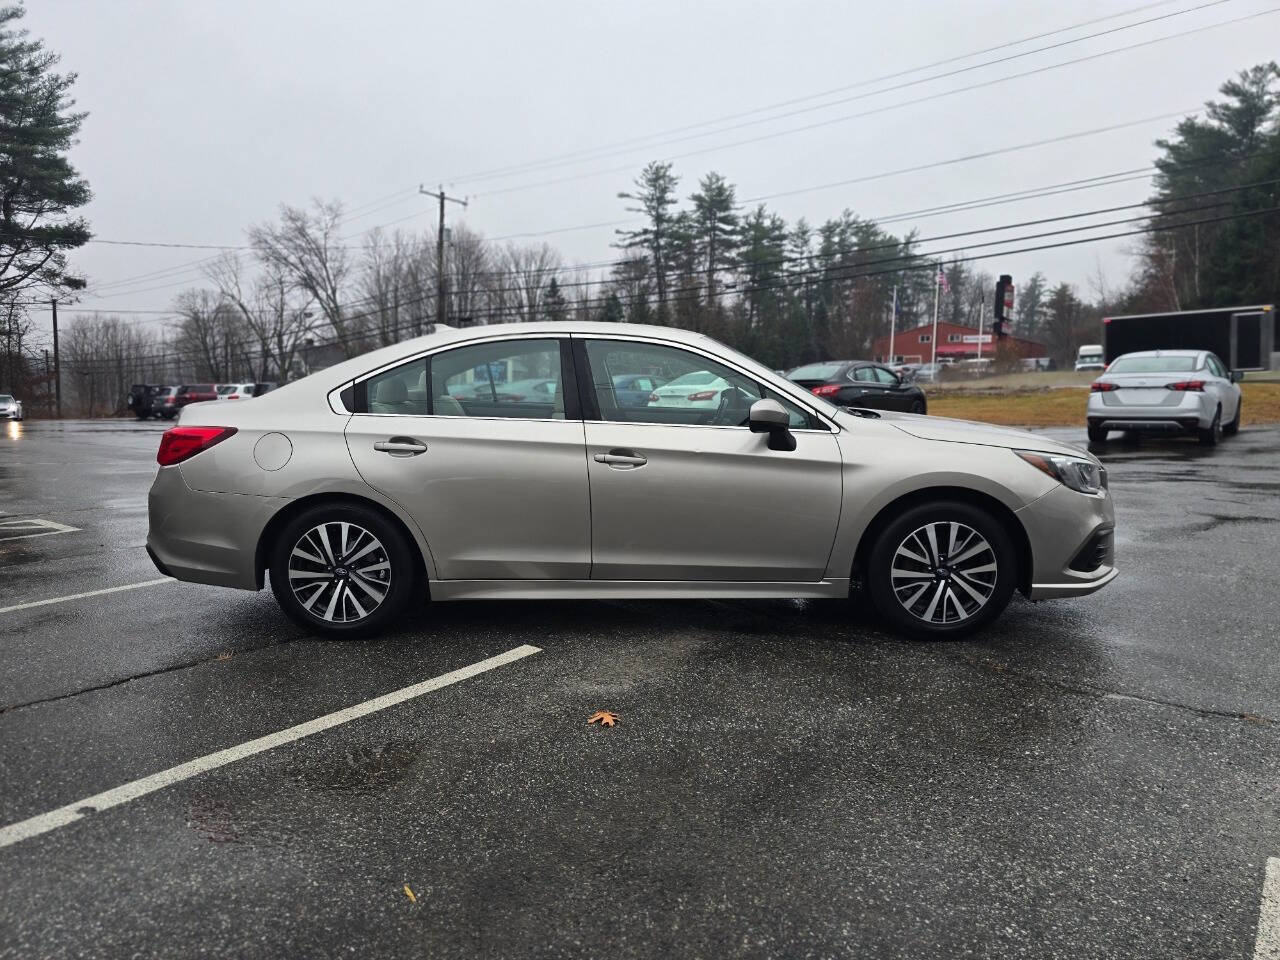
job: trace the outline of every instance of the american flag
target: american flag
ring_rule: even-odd
[[[949,294],[949,284],[941,263],[939,263],[936,281],[944,294]]]

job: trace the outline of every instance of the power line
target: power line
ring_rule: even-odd
[[[859,81],[807,95],[796,97],[751,109],[653,132],[647,135],[616,141],[598,146],[453,177],[450,182],[472,182],[491,177],[519,172],[551,163],[574,158],[595,159],[589,155],[622,147],[645,144],[653,140],[781,109],[877,83],[893,80],[919,72],[1078,29],[1169,4],[1176,0],[1161,0],[1137,7],[978,50]]]
[[[598,160],[709,137],[822,110],[978,70],[1198,11],[1227,3],[1231,0],[1209,0],[1196,6],[998,58],[907,81],[879,89],[844,97],[837,100],[787,111],[773,116],[747,120],[714,130],[657,140],[640,147],[633,146],[606,152],[593,151],[596,155],[581,159],[564,159],[535,164],[526,169],[515,166],[506,170],[457,179],[468,184],[490,179],[511,177],[521,173],[579,164],[587,160]],[[1215,26],[1210,25],[1181,33],[1057,64],[1046,65],[1032,70],[933,95],[822,123],[840,121],[960,93],[1130,50],[1140,46],[1194,33]],[[791,132],[812,128],[802,127]]]
[[[1279,12],[1279,7],[1252,14],[1071,60],[1049,65],[959,88],[841,116],[748,138],[666,156],[661,161],[667,162],[752,144],[870,116],[983,88],[1124,52],[1234,24]],[[475,197],[488,197],[627,171],[632,167],[626,166],[591,171],[570,176],[515,185],[476,193]]]
[[[1185,228],[1251,218],[1280,212],[1280,205],[1166,225],[1160,223],[1133,230],[952,258],[951,264],[977,261]],[[936,269],[938,255],[954,251],[920,251],[910,257],[915,262],[882,269],[868,270],[863,268],[902,259],[898,257],[866,262],[838,274],[824,277],[819,281],[848,282],[863,278],[923,269]],[[772,282],[717,292],[707,299],[791,288],[812,283],[809,277],[816,273],[829,273],[842,268],[826,266],[818,270],[807,270],[785,275]],[[640,298],[618,295],[615,290],[608,295],[579,301],[572,306],[602,306],[615,296],[624,305],[640,302]],[[368,331],[332,336],[313,345],[366,342],[369,338]],[[1010,238],[996,243],[1018,243],[1026,240],[1097,228],[1109,224],[1097,224],[1089,227],[1052,231],[1032,237]],[[515,308],[507,307],[473,313],[471,319],[519,316]],[[403,323],[397,323],[385,332],[394,334],[407,327],[422,326],[422,317]],[[349,322],[378,315],[376,310],[362,314],[349,314],[344,319]],[[163,354],[139,355],[133,361],[162,359],[172,355],[167,352]],[[408,306],[428,300],[431,294],[401,302],[401,306]],[[303,329],[309,333],[326,321],[321,320]],[[236,341],[234,345],[257,344],[256,339]],[[703,292],[700,287],[678,288],[677,292],[687,289]]]

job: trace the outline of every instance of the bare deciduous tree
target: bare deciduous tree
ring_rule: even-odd
[[[344,304],[350,269],[350,257],[337,232],[343,215],[341,203],[315,200],[310,211],[282,204],[279,224],[263,224],[249,229],[250,241],[259,260],[288,279],[292,286],[307,293],[314,301],[347,355],[354,356],[362,350],[357,331],[351,328]]]

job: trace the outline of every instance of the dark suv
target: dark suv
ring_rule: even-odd
[[[154,401],[159,391],[164,388],[158,385],[142,384],[133,384],[130,388],[126,401],[127,408],[140,420],[145,420],[154,414]]]

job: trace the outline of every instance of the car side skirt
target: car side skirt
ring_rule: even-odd
[[[436,601],[487,599],[657,599],[844,598],[849,595],[850,583],[849,578],[834,578],[816,582],[678,581],[554,580],[465,580],[433,581],[430,585],[432,599]]]

